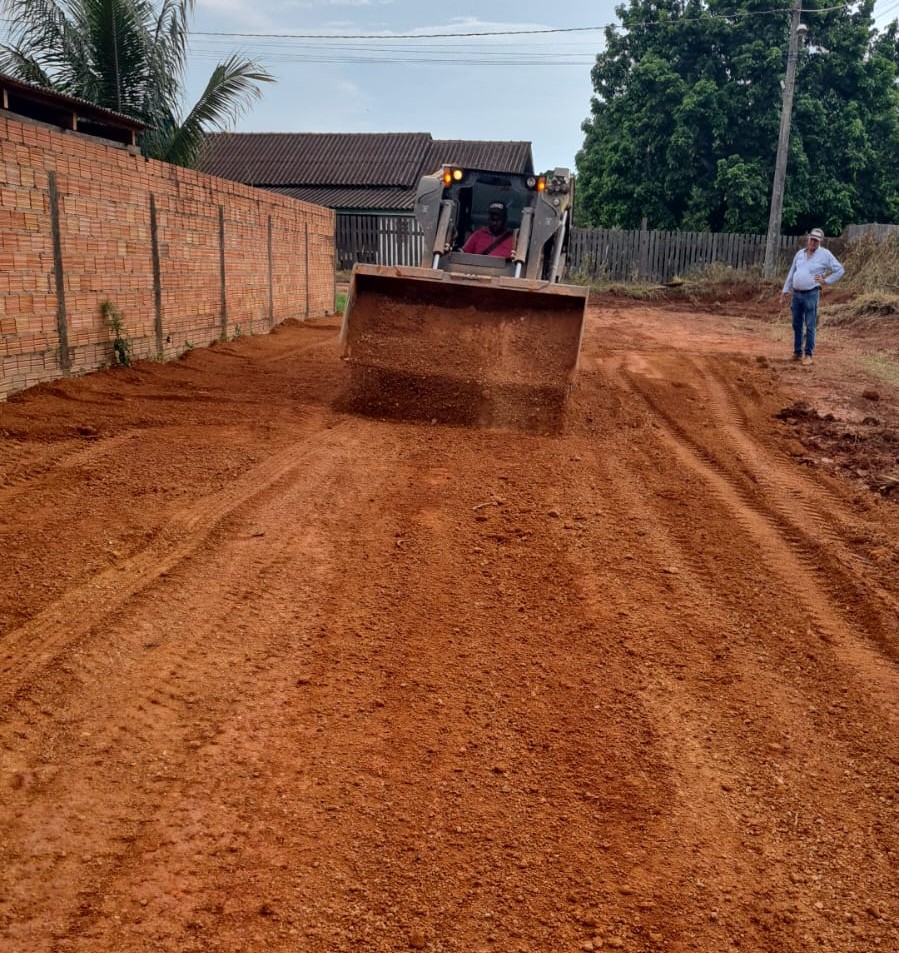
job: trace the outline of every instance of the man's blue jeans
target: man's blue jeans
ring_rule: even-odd
[[[803,354],[803,333],[805,334],[804,349],[804,355],[812,356],[815,345],[817,318],[817,311],[820,293],[820,289],[816,288],[809,291],[794,291],[791,300],[792,323],[794,334],[794,354]]]

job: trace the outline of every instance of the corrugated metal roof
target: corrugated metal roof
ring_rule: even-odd
[[[139,131],[146,129],[148,125],[129,116],[96,105],[80,98],[61,93],[51,89],[21,80],[4,73],[0,73],[0,87],[19,94],[28,99],[54,105],[71,108],[79,117]]]
[[[416,189],[390,188],[337,188],[306,186],[287,187],[279,186],[267,190],[315,204],[338,210],[358,209],[363,210],[387,210],[394,211],[413,210]]]
[[[428,174],[439,169],[445,164],[449,164],[489,171],[514,172],[525,174],[534,173],[531,143],[523,141],[481,141],[459,140],[433,140],[423,162],[421,174]]]
[[[529,174],[534,172],[531,143],[520,141],[433,140],[429,133],[218,133],[210,136],[199,167],[203,172],[235,180],[335,209],[375,209],[412,210],[419,179],[448,163],[493,171],[507,171]]]
[[[426,133],[333,134],[329,133],[219,133],[211,136],[199,166],[203,172],[260,186],[397,186],[414,187],[418,180],[422,157],[432,138]]]
[[[208,173],[260,186],[394,186],[415,187],[421,175],[434,171],[446,161],[494,171],[533,172],[531,143],[521,141],[434,140],[428,133],[217,133],[210,135],[201,162],[201,169]]]

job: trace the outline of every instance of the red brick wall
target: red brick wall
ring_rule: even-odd
[[[191,346],[204,346],[226,335],[266,332],[286,318],[313,318],[332,313],[334,306],[334,213],[330,210],[143,158],[124,149],[40,125],[0,116],[0,399],[39,382],[98,369],[114,362],[111,331],[103,323],[101,304],[107,300],[120,311],[135,358],[173,358]],[[157,325],[156,288],[154,282],[151,201],[155,206],[161,326]],[[67,350],[61,346],[57,273],[61,267]],[[59,255],[54,252],[51,182],[57,194]],[[224,250],[224,324],[222,284],[222,246]]]

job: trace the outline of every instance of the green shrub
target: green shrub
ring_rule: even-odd
[[[107,299],[101,303],[101,312],[105,325],[114,335],[112,344],[116,363],[122,366],[130,367],[132,363],[132,345],[125,326],[123,316],[117,307]]]

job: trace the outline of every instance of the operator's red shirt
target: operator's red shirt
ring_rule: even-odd
[[[473,233],[468,239],[463,247],[463,252],[475,254],[488,254],[509,259],[512,255],[514,244],[514,232],[508,231],[505,237],[488,253],[487,249],[497,240],[497,236],[490,232],[489,228],[485,226]]]

